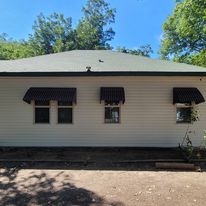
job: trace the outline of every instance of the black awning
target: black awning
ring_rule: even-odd
[[[203,96],[200,91],[196,88],[173,88],[173,101],[174,105],[176,103],[190,103],[195,102],[197,104],[204,102],[205,102],[205,100]]]
[[[29,88],[24,97],[23,100],[24,101],[30,104],[31,102],[31,100],[40,101],[48,101],[52,100],[59,101],[71,102],[76,103],[76,88],[62,88],[36,87],[32,87],[30,88]]]
[[[101,87],[100,90],[100,101],[118,102],[120,102],[124,103],[125,101],[125,95],[124,88],[122,87]]]

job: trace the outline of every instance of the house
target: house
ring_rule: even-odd
[[[204,131],[206,127],[206,106],[204,98],[206,94],[206,69],[190,65],[158,60],[111,51],[99,50],[92,51],[88,50],[66,52],[17,60],[0,61],[0,146],[56,146],[83,147],[90,146],[98,147],[102,146],[123,147],[177,147],[181,141],[189,125],[190,129],[195,132],[191,133],[194,145],[199,145],[203,138]],[[193,107],[198,107],[200,116],[199,121],[192,124],[191,119]]]

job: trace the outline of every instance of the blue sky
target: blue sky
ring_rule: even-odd
[[[112,7],[115,7],[117,11],[116,16],[116,22],[113,27],[116,33],[114,40],[111,43],[114,48],[118,46],[125,46],[131,48],[135,48],[141,45],[147,44],[151,44],[154,51],[152,57],[156,58],[162,32],[162,25],[173,11],[175,4],[174,0],[108,0]],[[63,13],[66,17],[70,15],[73,19],[73,27],[77,24],[82,15],[81,9],[83,5],[85,5],[86,0],[0,0],[0,33],[4,32],[16,39],[26,39],[29,33],[32,33],[32,25],[38,14],[42,11],[46,16],[54,12]]]

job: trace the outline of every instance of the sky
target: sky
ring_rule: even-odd
[[[137,48],[142,45],[149,44],[151,45],[154,52],[152,55],[153,58],[158,58],[158,50],[160,45],[160,41],[163,33],[162,28],[163,23],[165,22],[167,18],[172,12],[175,6],[175,0],[107,0],[113,8],[116,8],[116,22],[112,26],[116,34],[114,38],[115,39],[110,42],[114,49],[119,46],[124,46],[133,49]],[[81,7],[86,4],[86,0],[0,0],[0,33],[7,33],[11,37],[15,39],[27,39],[29,33],[32,33],[32,26],[38,14],[41,12],[45,15],[48,15],[54,12],[63,13],[67,17],[72,17],[73,21],[73,26],[75,27],[82,16]]]

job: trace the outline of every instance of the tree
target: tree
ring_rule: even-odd
[[[17,41],[10,38],[8,38],[8,35],[4,33],[0,35],[0,60],[4,60],[15,59],[28,57],[33,56],[33,52],[31,48],[29,46],[27,42],[23,41]]]
[[[47,54],[78,49],[107,49],[111,48],[107,41],[112,40],[114,36],[114,32],[109,25],[114,22],[115,16],[115,9],[110,9],[109,4],[102,0],[88,0],[86,5],[87,6],[83,7],[84,16],[78,25],[76,29],[72,29],[72,17],[65,18],[63,14],[54,13],[48,16],[44,16],[42,13],[37,16],[37,20],[34,22],[33,29],[33,33],[29,35],[29,41],[17,41],[12,39],[8,39],[8,36],[4,34],[0,35],[0,59],[14,59],[34,56]]]
[[[71,17],[66,18],[65,19],[63,14],[60,14],[54,13],[47,17],[46,17],[41,13],[37,18],[33,26],[34,34],[30,35],[29,41],[29,45],[34,49],[36,55],[48,54],[58,52],[66,51],[71,50],[75,48],[75,33],[72,28],[72,21]]]
[[[130,54],[143,56],[150,57],[151,53],[153,53],[153,51],[150,45],[148,44],[146,45],[140,46],[139,48],[135,49],[129,49],[125,47],[119,47],[118,46],[117,51],[124,53],[126,53]]]
[[[76,30],[77,32],[77,42],[79,42],[78,47],[80,49],[109,49],[112,47],[107,43],[110,41],[114,38],[115,33],[111,27],[109,25],[115,22],[115,15],[116,11],[115,9],[111,9],[109,4],[103,0],[88,0],[86,5],[82,10],[84,14],[84,17],[80,21],[78,25]]]
[[[76,36],[78,44],[77,49],[91,49],[89,50],[95,49],[99,46],[98,31],[98,30],[91,25],[88,21],[80,21],[76,31],[77,36]]]
[[[164,32],[163,39],[161,43],[160,54],[162,59],[172,59],[175,61],[198,65],[206,67],[206,0],[185,0],[183,1],[178,1],[172,15],[168,17],[167,21],[164,23],[163,28]]]

